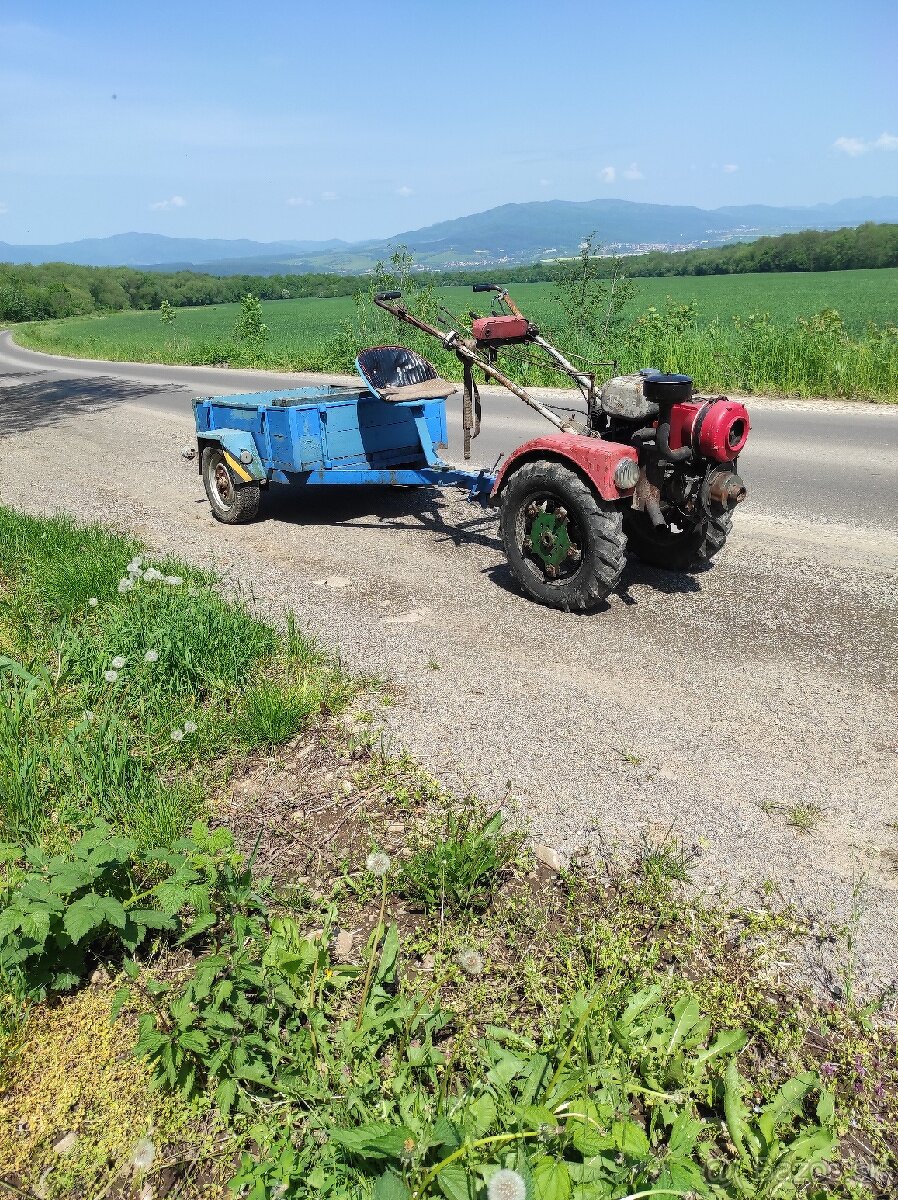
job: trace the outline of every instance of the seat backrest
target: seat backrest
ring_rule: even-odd
[[[413,351],[404,346],[379,346],[362,350],[357,357],[357,365],[359,372],[373,390],[378,393],[385,388],[398,388],[438,378],[437,372],[431,363]]]

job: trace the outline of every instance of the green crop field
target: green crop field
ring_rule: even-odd
[[[885,400],[898,400],[898,269],[637,279],[635,296],[608,347],[574,346],[570,347],[617,359],[625,370],[648,364],[691,372],[701,387],[776,394],[849,396]],[[241,306],[225,305],[177,310],[175,320],[167,326],[156,312],[134,312],[31,323],[17,330],[17,340],[30,348],[90,358],[181,363],[215,362],[297,370],[350,371],[358,346],[395,338],[419,347],[450,374],[456,363],[433,343],[419,342],[406,327],[398,328],[370,305],[343,298],[268,301],[261,306],[269,337],[252,348],[235,340],[233,331]],[[551,283],[520,284],[512,291],[520,307],[536,322],[553,329],[567,346]],[[484,298],[461,286],[436,289],[438,298],[454,312],[464,315],[470,307],[485,312]],[[558,380],[523,366],[530,382],[551,383]],[[815,322],[807,319],[826,310],[837,312]]]

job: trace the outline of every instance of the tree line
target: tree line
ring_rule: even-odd
[[[224,277],[195,271],[160,272],[121,267],[91,267],[60,263],[36,265],[0,264],[0,321],[15,322],[130,310],[159,309],[164,300],[175,308],[236,302],[249,293],[262,300],[355,295],[362,284],[358,276],[331,274],[232,275]],[[652,252],[619,260],[601,258],[595,263],[597,276],[609,278],[622,270],[629,277],[703,275],[898,267],[898,224],[867,223],[858,227],[827,231],[806,231],[714,248],[671,253]],[[438,272],[435,284],[471,283],[492,276],[503,283],[561,281],[569,265],[563,262],[540,262],[526,266]]]

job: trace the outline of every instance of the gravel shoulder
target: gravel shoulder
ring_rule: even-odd
[[[190,417],[119,400],[111,410],[97,397],[37,421],[19,411],[17,430],[0,438],[0,499],[34,513],[64,510],[129,529],[157,548],[215,568],[264,611],[280,617],[290,608],[313,635],[339,651],[349,668],[390,680],[397,699],[378,714],[389,734],[449,786],[509,805],[537,838],[568,854],[580,849],[631,851],[642,842],[677,836],[693,851],[692,875],[702,886],[746,900],[773,892],[813,915],[821,936],[801,963],[783,964],[831,987],[844,941],[832,940],[833,929],[855,921],[858,975],[871,990],[898,978],[898,658],[898,537],[888,529],[779,519],[772,513],[739,512],[733,537],[713,570],[692,577],[664,575],[633,562],[605,611],[586,617],[541,609],[516,594],[500,548],[496,514],[453,494],[361,489],[308,497],[273,489],[259,524],[229,529],[212,521],[195,465],[180,458],[193,433]],[[0,407],[14,406],[19,377],[0,376]],[[57,386],[49,375],[29,377],[34,388]]]

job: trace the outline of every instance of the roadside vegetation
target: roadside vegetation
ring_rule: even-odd
[[[519,284],[512,291],[520,307],[562,346],[589,362],[615,360],[622,372],[649,366],[691,374],[704,392],[842,397],[886,401],[898,400],[898,326],[895,322],[898,269],[798,274],[752,274],[683,279],[630,280],[625,260],[609,278],[607,261],[593,257],[559,264],[555,283]],[[422,351],[447,377],[458,377],[457,359],[406,327],[399,327],[371,304],[370,292],[381,286],[401,285],[409,303],[433,316],[442,302],[463,326],[468,310],[482,299],[463,287],[438,287],[433,276],[414,271],[408,257],[399,251],[357,297],[266,302],[259,309],[258,323],[267,327],[264,339],[242,337],[239,305],[114,315],[25,324],[15,331],[18,342],[33,349],[99,359],[260,367],[268,369],[351,372],[360,346],[400,340]],[[585,269],[593,286],[628,283],[608,325],[600,305],[595,323],[583,325],[562,302]],[[523,383],[551,386],[566,382],[518,349],[503,356]],[[600,378],[611,374],[611,367],[599,367]]]
[[[889,996],[859,1002],[852,985],[851,931],[832,933],[844,951],[839,1000],[815,999],[781,971],[797,940],[811,935],[796,914],[775,907],[738,910],[703,902],[688,890],[690,852],[668,837],[646,844],[634,857],[542,865],[501,815],[445,794],[412,761],[385,748],[370,719],[374,685],[351,679],[288,621],[280,632],[259,620],[210,575],[152,556],[128,538],[62,518],[38,519],[0,508],[0,862],[0,1189],[16,1196],[62,1197],[374,1197],[378,1200],[619,1200],[653,1196],[767,1200],[828,1196],[866,1200],[894,1194],[898,1084],[894,1032],[883,1016]]]

